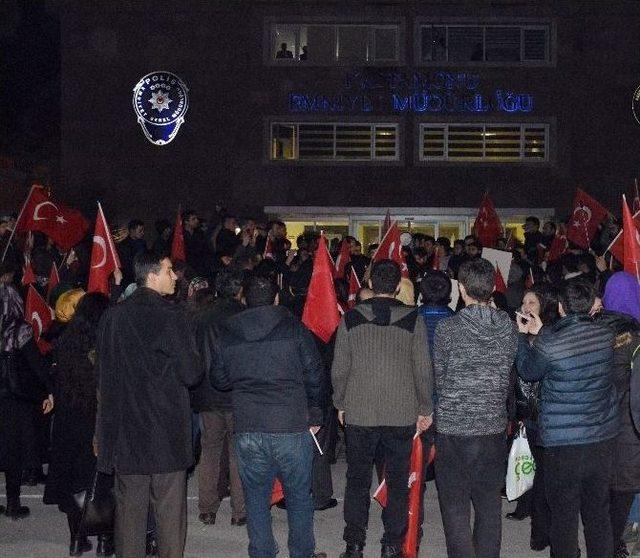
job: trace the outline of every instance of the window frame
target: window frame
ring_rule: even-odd
[[[334,118],[284,118],[277,116],[265,118],[265,139],[264,162],[273,165],[309,165],[330,166],[355,165],[378,166],[398,166],[404,164],[403,149],[403,138],[404,126],[398,118],[382,118],[353,117],[348,120],[338,120]],[[333,125],[333,158],[299,159],[299,126],[304,124]],[[368,125],[370,129],[370,158],[337,158],[336,153],[337,146],[336,133],[337,126],[359,126]],[[272,159],[273,125],[295,126],[295,138],[293,148],[296,158],[292,159]],[[391,157],[386,156],[380,157],[375,157],[376,145],[376,127],[395,127],[395,156]]]
[[[404,18],[365,18],[355,21],[336,18],[318,18],[310,17],[303,19],[290,20],[286,18],[270,17],[264,19],[263,46],[263,60],[265,65],[277,67],[350,67],[354,65],[353,61],[338,60],[339,52],[339,28],[348,26],[363,27],[367,29],[367,57],[375,56],[375,30],[380,29],[395,29],[395,47],[396,59],[381,58],[357,62],[356,65],[367,67],[390,67],[401,66],[405,64],[405,49],[406,27]],[[315,27],[322,26],[333,27],[335,39],[335,54],[330,62],[322,61],[314,62],[313,60],[299,61],[299,55],[301,51],[300,27]],[[294,34],[296,38],[294,55],[292,59],[276,59],[274,50],[275,46],[275,30],[278,26],[291,27],[296,27]]]
[[[434,18],[417,18],[414,23],[414,62],[416,67],[447,67],[463,65],[473,67],[551,67],[556,66],[556,26],[555,21],[548,19],[526,19],[484,18],[480,19],[460,18],[432,17]],[[488,27],[518,27],[520,31],[520,61],[486,61],[486,31]],[[483,40],[483,61],[449,61],[449,27],[481,27]],[[428,27],[445,27],[445,49],[446,59],[436,61],[422,59],[422,29]],[[525,39],[524,33],[525,29],[546,30],[547,34],[545,48],[546,60],[525,60]]]
[[[547,121],[501,121],[497,120],[483,121],[464,120],[444,122],[440,120],[422,120],[417,123],[418,140],[416,144],[416,153],[415,162],[419,165],[515,165],[520,166],[524,165],[545,166],[553,164],[552,147],[552,123]],[[486,134],[483,143],[483,157],[461,157],[449,158],[448,152],[449,146],[449,132],[450,126],[474,126],[483,127],[483,134],[489,129],[504,126],[519,126],[520,140],[520,154],[518,159],[495,160],[486,158]],[[444,142],[443,157],[430,157],[424,155],[424,129],[430,126],[436,126],[443,127]],[[538,128],[544,131],[545,142],[544,146],[545,152],[543,158],[525,157],[525,128]]]

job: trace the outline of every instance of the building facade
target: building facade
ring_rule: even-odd
[[[435,232],[450,226],[466,233],[470,216],[487,190],[506,220],[521,221],[527,213],[561,216],[569,208],[575,187],[579,185],[617,213],[620,193],[630,190],[639,167],[640,129],[631,112],[632,93],[640,83],[640,7],[637,2],[513,1],[267,1],[181,3],[121,2],[100,9],[78,2],[58,2],[61,49],[61,188],[66,198],[89,207],[97,198],[117,218],[166,216],[180,204],[210,210],[217,203],[245,216],[263,211],[307,224],[329,218],[352,231],[381,219],[386,207],[403,208],[396,215]],[[144,138],[132,107],[132,89],[141,77],[155,70],[171,71],[183,79],[189,90],[189,109],[174,141],[158,147]]]

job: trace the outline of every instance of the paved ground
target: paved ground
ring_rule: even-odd
[[[0,558],[61,558],[68,555],[67,525],[65,517],[52,506],[43,506],[41,497],[42,486],[36,488],[24,487],[24,504],[30,505],[32,513],[30,518],[15,523],[0,515]],[[247,537],[245,528],[230,527],[230,508],[228,499],[224,501],[218,514],[218,524],[211,526],[202,526],[197,519],[197,480],[191,479],[189,486],[189,517],[186,556],[190,558],[238,558],[247,556]],[[345,463],[341,460],[334,468],[334,482],[335,494],[341,503],[337,508],[318,513],[315,522],[317,548],[327,553],[329,558],[337,558],[343,549],[342,534],[342,500],[344,493]],[[444,537],[434,483],[429,483],[426,498],[426,539],[423,543],[420,554],[421,558],[438,558],[446,556]],[[548,551],[537,554],[529,549],[529,520],[518,522],[504,520],[502,556],[506,558],[541,558],[548,555]],[[366,558],[379,557],[379,541],[382,530],[378,503],[373,502],[372,507],[368,545],[365,551]],[[272,511],[274,531],[281,548],[280,557],[286,557],[286,512],[273,507]],[[514,505],[504,501],[503,512],[513,511]],[[4,479],[0,477],[0,492],[4,487]],[[94,556],[93,551],[84,556]],[[4,504],[4,493],[0,499]]]

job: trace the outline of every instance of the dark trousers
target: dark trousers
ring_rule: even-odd
[[[381,447],[384,457],[388,502],[382,513],[384,529],[382,544],[401,547],[407,527],[408,481],[412,439],[415,433],[415,425],[403,427],[366,427],[347,425],[345,429],[346,440],[347,476],[345,492],[344,510],[345,528],[343,538],[349,544],[365,545],[369,514],[372,471],[377,448]]]
[[[551,509],[550,536],[551,545],[555,558],[576,558],[578,545],[578,519],[581,514],[583,524],[588,558],[609,558],[613,552],[613,542],[609,506],[609,488],[613,450],[613,440],[590,444],[550,447],[544,449],[545,485],[547,500]]]
[[[232,517],[236,519],[243,518],[245,514],[244,500],[241,481],[239,476],[234,445],[224,442],[233,434],[233,420],[231,411],[207,411],[199,413],[202,421],[201,444],[201,454],[200,461],[197,467],[199,494],[199,512],[204,513],[217,513],[220,505],[220,494],[219,485],[222,457],[226,447],[228,456]]]
[[[635,496],[635,492],[622,492],[610,490],[610,514],[612,529],[613,548],[616,550],[622,541],[622,536],[628,520],[632,504]]]
[[[540,446],[531,444],[530,448],[535,462],[535,474],[532,488],[529,492],[531,493],[530,499],[531,505],[530,511],[531,519],[531,541],[535,543],[544,544],[549,544],[550,509],[547,500],[545,488],[545,478],[544,449]]]
[[[501,542],[501,492],[505,476],[506,439],[504,434],[480,436],[452,436],[437,433],[436,440],[435,474],[448,554],[448,558],[499,558]],[[474,510],[473,534],[470,529],[470,508],[472,503]]]
[[[156,523],[156,534],[158,545],[158,554],[160,558],[182,558],[185,544],[187,520],[186,481],[186,470],[171,473],[146,475],[126,475],[115,473],[115,495],[116,503],[115,536],[116,554],[118,558],[138,558],[146,556],[145,550],[149,504],[151,504]]]
[[[325,506],[333,496],[333,489],[331,471],[331,463],[330,446],[332,433],[329,427],[322,427],[316,435],[318,442],[323,452],[322,456],[318,451],[314,451],[312,474],[312,490],[315,509]]]
[[[20,469],[9,469],[5,471],[5,480],[7,503],[14,506],[19,504],[21,488],[22,470]]]

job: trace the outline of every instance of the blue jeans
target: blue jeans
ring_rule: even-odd
[[[280,479],[285,493],[289,530],[288,545],[290,558],[311,558],[315,549],[313,526],[314,505],[311,492],[312,486],[312,467],[314,447],[310,432],[273,434],[256,432],[254,433],[239,433],[234,436],[239,472],[244,491],[249,541],[248,553],[250,558],[274,558],[278,550],[272,531],[270,505],[273,484],[276,477]]]

